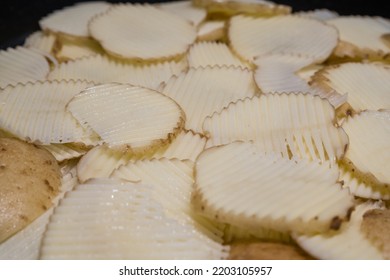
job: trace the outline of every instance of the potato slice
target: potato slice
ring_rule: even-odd
[[[53,49],[56,41],[56,37],[54,34],[50,33],[46,33],[42,31],[35,31],[27,37],[24,43],[24,47],[29,48],[37,49],[49,54],[52,54]]]
[[[226,23],[225,20],[209,20],[211,21],[206,21],[201,24],[198,28],[197,37],[197,41],[224,41],[226,38],[226,32],[225,27]]]
[[[380,17],[356,16],[341,16],[336,18],[328,20],[327,23],[337,28],[339,32],[340,40],[339,46],[335,49],[334,56],[344,58],[342,57],[362,59],[366,58],[371,59],[381,59],[386,57],[390,53],[390,49],[381,38],[384,34],[390,33],[390,26],[382,21]]]
[[[358,205],[352,213],[348,223],[344,223],[341,228],[337,233],[331,234],[303,235],[295,234],[293,235],[299,246],[311,255],[320,259],[346,260],[359,259],[365,260],[372,259],[383,259],[383,255],[381,251],[374,246],[365,235],[361,229],[362,222],[364,214],[369,210],[383,208],[379,203],[374,203],[369,201]]]
[[[39,24],[42,30],[48,30],[52,32],[57,33],[68,35],[76,37],[89,37],[88,22],[95,16],[108,10],[111,6],[109,3],[100,1],[95,1],[93,2],[84,2],[75,4],[75,5],[66,7],[60,10],[55,11],[46,16],[39,21]]]
[[[86,57],[74,61],[70,61],[66,63],[62,63],[48,75],[48,80],[71,79],[82,79],[95,82],[96,83],[109,83],[114,82],[123,83],[127,83],[139,86],[143,86],[154,89],[157,89],[161,83],[166,81],[174,75],[176,75],[188,68],[186,62],[182,60],[178,62],[169,62],[147,65],[138,65],[129,63],[106,56],[98,55]]]
[[[81,81],[46,81],[44,82],[28,83],[24,85],[20,84],[14,87],[8,87],[0,92],[0,127],[10,133],[21,139],[39,144],[46,145],[54,143],[76,143],[88,145],[97,143],[96,135],[93,131],[84,129],[74,117],[68,112],[65,109],[66,104],[77,94],[84,89],[94,84]]]
[[[194,68],[211,66],[234,66],[244,68],[250,68],[249,64],[244,63],[237,57],[233,54],[226,44],[222,43],[212,42],[201,42],[193,45],[190,49],[187,57],[189,66]]]
[[[373,186],[374,189],[385,189],[388,195],[390,192],[390,129],[390,110],[386,111],[365,111],[352,117],[346,119],[342,126],[349,138],[349,146],[344,157],[340,163],[351,173],[351,177],[355,178],[369,186]],[[345,185],[348,185],[348,180]]]
[[[289,14],[291,11],[291,7],[274,3],[275,2],[260,0],[192,0],[193,5],[197,7],[201,7],[207,10],[209,14],[216,14],[221,15],[230,16],[238,14],[246,14],[254,16],[260,16],[264,17],[277,15],[282,14]]]
[[[303,17],[306,17],[323,21],[325,21],[337,18],[339,15],[337,12],[326,9],[315,9],[317,10],[305,11],[301,11],[293,14]]]
[[[192,5],[191,0],[180,0],[182,1],[164,2],[156,4],[157,7],[165,11],[169,12],[186,20],[190,22],[195,26],[197,27],[198,26],[206,19],[207,13],[205,9],[199,8]]]
[[[60,162],[67,160],[79,158],[86,153],[87,153],[87,149],[80,147],[76,145],[68,144],[52,144],[50,145],[43,145],[42,147],[49,151],[56,159],[59,163]]]
[[[230,144],[211,148],[203,151],[197,160],[195,170],[195,188],[193,198],[193,203],[199,212],[218,221],[253,229],[264,227],[283,232],[291,230],[308,233],[323,232],[339,228],[342,221],[346,219],[349,210],[353,205],[353,198],[346,189],[342,189],[338,181],[338,170],[334,168],[305,160],[291,160],[272,153],[267,154],[251,143],[235,142]]]
[[[162,147],[155,151],[140,155],[136,155],[129,153],[124,154],[121,152],[113,150],[104,145],[96,147],[90,150],[86,155],[82,157],[78,164],[78,174],[80,182],[84,182],[92,178],[108,178],[113,171],[122,165],[126,164],[130,161],[134,161],[144,159],[157,159],[162,158],[186,160],[190,160],[194,161],[203,150],[206,143],[206,138],[191,131],[187,132],[183,131],[167,146]]]
[[[34,50],[19,46],[15,48],[9,48],[6,50],[0,50],[0,89],[4,88],[8,85],[15,85],[18,83],[23,83],[32,82],[45,79],[50,70],[49,64],[45,57],[45,56]]]
[[[338,39],[337,30],[333,27],[327,25],[321,21],[295,16],[280,16],[269,18],[252,18],[239,15],[231,18],[228,27],[228,36],[233,51],[248,62],[253,62],[256,57],[272,54],[273,55],[279,54],[301,56],[312,59],[311,63],[320,63],[327,59],[336,45]]]
[[[251,70],[234,67],[220,67],[216,66],[203,68],[191,69],[169,80],[163,87],[161,92],[175,100],[181,107],[184,111],[187,117],[185,128],[198,133],[202,133],[202,125],[205,118],[222,109],[230,103],[239,99],[257,94],[258,89],[254,82]]]
[[[227,257],[227,252],[229,248],[209,239],[205,236],[193,231],[193,226],[180,223],[173,219],[168,218],[164,213],[164,208],[152,197],[151,192],[154,187],[150,185],[133,184],[111,179],[94,180],[84,185],[79,185],[65,197],[56,209],[43,239],[41,254],[41,258],[46,259],[219,259]]]
[[[209,138],[206,147],[216,146],[239,140],[246,141],[253,141],[260,145],[264,151],[279,153],[286,157],[299,158],[304,158],[315,161],[328,162],[332,165],[336,164],[336,160],[343,156],[348,142],[348,138],[344,131],[334,125],[335,117],[334,109],[327,100],[309,94],[295,93],[288,94],[272,94],[240,100],[231,104],[220,112],[206,119],[203,126],[204,132]]]
[[[88,38],[69,38],[65,36],[57,36],[56,46],[54,50],[55,56],[58,61],[62,62],[70,60],[74,60],[89,56],[100,54],[104,54],[104,51],[101,47],[95,40]]]
[[[340,65],[327,67],[316,73],[312,81],[325,90],[334,90],[341,94],[348,94],[348,105],[350,106],[340,108],[339,113],[342,114],[349,114],[367,109],[371,110],[386,109],[390,109],[390,95],[387,90],[390,86],[390,67],[382,64],[364,63],[345,63]]]
[[[189,47],[196,40],[196,29],[192,24],[181,18],[168,12],[163,11],[150,5],[128,4],[120,4],[112,7],[108,12],[103,15],[95,17],[89,24],[89,29],[91,34],[103,47],[110,54],[124,58],[137,61],[157,61],[173,59],[181,56],[185,54]]]
[[[179,106],[171,99],[156,91],[150,89],[124,84],[105,84],[98,86],[89,88],[78,94],[68,103],[67,108],[72,114],[86,129],[90,128],[94,131],[101,137],[102,141],[112,148],[125,152],[129,151],[136,154],[142,154],[148,151],[157,149],[161,146],[171,142],[182,129],[185,122],[185,115]]]

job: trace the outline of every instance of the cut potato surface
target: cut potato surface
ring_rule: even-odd
[[[353,172],[352,176],[367,184],[390,190],[390,110],[385,111],[365,111],[352,117],[348,117],[342,126],[349,138],[349,146],[344,158],[341,163],[346,167],[348,171]]]
[[[67,160],[78,158],[85,154],[88,150],[82,147],[78,147],[77,145],[67,144],[50,144],[52,145],[47,145],[41,146],[50,152],[56,159],[59,163],[60,162]]]
[[[40,50],[46,53],[51,54],[55,44],[56,38],[55,34],[50,33],[46,33],[42,31],[36,31],[28,36],[25,41],[24,43],[24,47],[28,48],[32,48]]]
[[[149,5],[131,4],[122,4],[114,6],[106,13],[93,19],[88,26],[91,34],[103,47],[109,53],[124,58],[139,61],[155,61],[171,59],[182,56],[196,39],[196,29],[192,24],[181,18],[168,12],[166,12]]]
[[[64,36],[57,36],[56,46],[54,50],[54,54],[58,61],[63,62],[63,61],[74,60],[89,56],[100,54],[103,54],[104,52],[100,45],[95,40],[88,38],[73,38],[69,39],[68,37]]]
[[[339,16],[337,12],[326,9],[315,9],[317,10],[307,11],[303,11],[295,13],[294,14],[302,17],[306,17],[323,21],[325,21],[336,18]]]
[[[320,21],[296,16],[280,16],[269,18],[252,18],[239,15],[231,18],[229,24],[228,31],[228,35],[232,49],[241,57],[251,63],[256,57],[271,54],[273,55],[278,54],[304,56],[312,59],[312,63],[316,63],[324,61],[331,53],[337,42],[338,37],[336,29]]]
[[[197,38],[198,41],[222,41],[224,40],[226,36],[225,27],[226,22],[223,20],[215,20],[211,21],[206,21],[204,22],[198,27]]]
[[[60,10],[55,11],[40,20],[39,24],[42,30],[48,30],[55,33],[59,33],[79,37],[89,37],[88,22],[95,16],[99,14],[104,12],[109,9],[111,5],[109,3],[96,1],[97,2],[88,2],[78,3],[72,6],[66,7]]]
[[[337,230],[346,218],[349,210],[353,205],[353,197],[337,183],[338,171],[327,166],[304,160],[290,160],[275,154],[261,152],[258,147],[250,143],[236,142],[230,144],[205,150],[198,158],[195,169],[195,189],[193,197],[193,203],[199,212],[218,221],[253,229],[264,227],[281,231],[290,230],[309,233],[322,232],[333,229]]]
[[[338,65],[326,67],[322,70],[316,73],[313,79],[315,83],[327,90],[332,89],[336,91],[340,94],[348,94],[348,103],[352,109],[357,112],[367,109],[371,110],[386,109],[390,109],[390,96],[389,92],[390,82],[390,67],[384,64],[362,63],[346,63]]]
[[[0,50],[0,89],[4,88],[8,85],[15,85],[18,83],[23,83],[32,82],[45,79],[50,70],[49,64],[44,55],[41,54],[34,50],[19,46],[15,48],[9,48],[6,50]]]
[[[223,110],[206,119],[203,126],[204,132],[209,138],[206,147],[230,143],[237,140],[248,141],[253,141],[262,147],[263,151],[279,153],[286,157],[299,158],[306,158],[311,160],[324,162],[328,161],[333,164],[344,155],[345,149],[348,143],[348,138],[344,131],[334,125],[334,109],[327,100],[309,94],[295,93],[288,94],[272,94],[240,100],[231,104]]]
[[[48,74],[48,80],[73,79],[83,79],[88,81],[92,81],[96,83],[112,83],[110,82],[127,83],[139,86],[143,86],[154,89],[157,89],[161,83],[166,81],[174,75],[177,75],[188,67],[185,61],[173,62],[169,62],[147,65],[137,65],[118,60],[104,55],[96,55],[61,64]]]
[[[254,96],[258,91],[258,89],[254,82],[251,70],[234,67],[222,67],[216,66],[214,67],[198,68],[196,69],[192,68],[185,72],[169,80],[163,88],[161,92],[170,97],[178,103],[186,114],[186,121],[185,128],[198,133],[202,133],[202,125],[205,118],[222,109],[230,103],[242,98]]]
[[[156,91],[150,89],[123,84],[106,84],[89,88],[74,97],[66,107],[78,121],[86,128],[91,128],[101,137],[102,141],[112,148],[123,151],[129,151],[135,153],[144,153],[149,150],[154,150],[163,145],[170,143],[183,128],[185,120],[185,115],[179,106],[171,99]]]
[[[165,216],[162,206],[152,198],[150,193],[154,186],[126,183],[116,180],[106,180],[93,180],[87,184],[78,186],[64,198],[55,211],[44,237],[41,253],[41,258],[46,259],[217,259],[226,258],[228,248],[205,238],[192,230],[192,226],[180,223]]]
[[[190,22],[195,26],[199,26],[206,18],[207,14],[206,10],[193,6],[190,0],[180,0],[182,1],[164,2],[157,4],[157,7],[165,11],[169,12],[186,20]]]
[[[8,87],[0,92],[0,127],[10,133],[21,139],[39,144],[47,145],[54,143],[68,143],[72,142],[81,143],[88,145],[93,142],[96,136],[91,130],[85,130],[71,114],[65,110],[66,105],[73,97],[86,88],[94,84],[81,81],[46,81],[44,82],[28,83],[24,85],[20,84],[14,87]]]
[[[346,260],[357,259],[367,260],[370,259],[383,259],[383,255],[381,251],[374,246],[365,235],[361,229],[363,217],[366,212],[373,209],[380,209],[381,207],[379,203],[368,202],[358,205],[352,213],[349,223],[344,223],[340,231],[334,234],[312,235],[304,235],[294,234],[294,237],[300,247],[313,256],[320,259]]]

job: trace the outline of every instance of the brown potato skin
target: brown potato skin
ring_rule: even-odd
[[[60,169],[57,162],[50,152],[44,149],[14,138],[0,138],[0,243],[4,241],[17,232],[25,227],[51,207],[53,198],[59,193],[61,182],[61,176]]]

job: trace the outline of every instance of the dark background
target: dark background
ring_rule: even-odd
[[[43,0],[39,1],[31,0],[2,0],[0,12],[0,49],[21,44],[26,36],[34,31],[39,29],[38,23],[39,19],[46,15],[54,10],[79,2],[88,0]],[[292,1],[275,0],[275,2],[292,6],[294,11],[305,10],[309,10],[321,8],[326,8],[337,12],[343,15],[363,15],[382,16],[390,19],[390,1],[386,0],[372,0],[356,1],[348,0],[332,1],[308,0],[304,1],[300,0]],[[164,2],[164,0],[158,0],[144,1],[141,0],[137,1],[129,1],[142,3],[149,2],[155,3],[158,2]],[[127,1],[113,1],[108,0],[107,2],[117,3]]]

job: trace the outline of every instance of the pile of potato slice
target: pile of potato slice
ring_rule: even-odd
[[[0,259],[203,259],[252,258],[389,259],[390,140],[390,20],[381,17],[345,16],[326,10],[293,13],[290,7],[263,0],[193,0],[152,4],[112,4],[104,2],[84,2],[55,11],[39,21],[41,29],[26,38],[25,45],[0,51],[0,126],[2,137],[19,139],[47,150],[58,162],[61,180],[60,191],[46,211],[21,230],[6,237],[0,244]],[[7,206],[0,201],[0,213],[11,211]],[[253,253],[254,248],[268,248],[269,252]],[[7,177],[7,169],[0,169],[1,175]],[[0,214],[0,229],[5,224]]]

